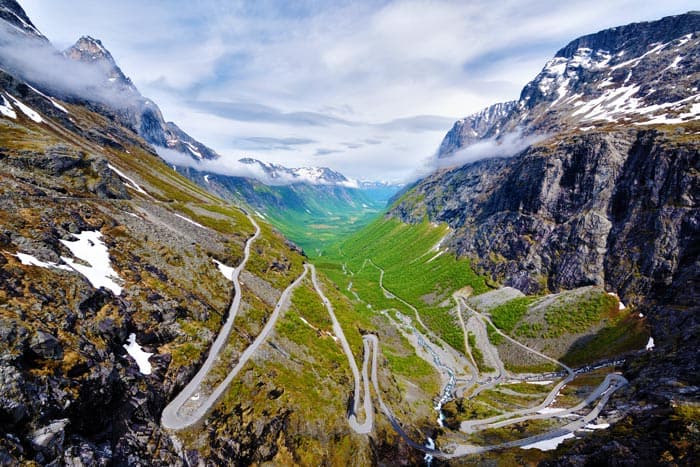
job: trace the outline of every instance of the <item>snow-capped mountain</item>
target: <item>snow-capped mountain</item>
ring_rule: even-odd
[[[290,168],[277,164],[268,163],[252,158],[243,158],[238,161],[250,167],[254,173],[260,173],[259,180],[275,185],[283,184],[306,183],[317,185],[335,185],[353,188],[359,188],[359,183],[355,180],[349,179],[342,174],[327,167],[312,167]]]
[[[439,157],[448,157],[459,149],[486,138],[498,139],[509,133],[536,134],[549,134],[566,127],[578,131],[589,131],[614,122],[642,126],[657,124],[671,124],[700,119],[700,11],[683,15],[668,17],[655,22],[637,23],[610,29],[576,39],[557,52],[536,77],[526,85],[517,101],[498,104],[456,122],[441,144]]]
[[[20,77],[42,95],[85,106],[106,116],[134,130],[157,150],[161,148],[180,152],[196,160],[218,158],[217,153],[188,135],[173,123],[165,121],[158,106],[151,100],[141,95],[137,88],[119,67],[112,55],[99,40],[86,36],[81,37],[75,44],[60,53],[33,24],[18,3],[13,0],[0,0],[0,68],[16,76]]]
[[[196,160],[207,159],[215,159],[220,156],[213,150],[193,138],[183,131],[174,123],[165,121],[159,108],[153,101],[142,96],[132,82],[119,67],[109,51],[105,48],[101,41],[88,36],[83,36],[75,44],[64,51],[63,55],[72,60],[90,65],[99,72],[103,79],[94,84],[101,89],[107,89],[120,98],[122,105],[113,105],[120,114],[124,118],[131,124],[146,141],[158,148],[165,148],[186,154]]]

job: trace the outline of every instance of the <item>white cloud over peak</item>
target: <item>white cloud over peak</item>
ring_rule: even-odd
[[[452,121],[494,103],[517,98],[520,90],[558,50],[576,37],[621,24],[682,13],[696,6],[694,1],[639,2],[635,0],[581,1],[508,0],[496,3],[487,0],[461,1],[241,1],[201,0],[95,2],[91,0],[24,0],[22,4],[39,29],[61,48],[85,33],[101,39],[143,94],[158,103],[166,118],[232,161],[247,156],[291,166],[327,165],[353,178],[398,180],[410,176],[434,153]],[[296,139],[309,140],[307,144],[288,144]],[[275,144],[250,143],[273,140]]]

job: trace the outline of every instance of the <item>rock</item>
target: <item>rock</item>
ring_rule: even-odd
[[[67,418],[53,421],[53,422],[46,426],[36,430],[29,435],[30,441],[33,448],[47,456],[54,457],[62,453],[65,439],[65,429],[69,422]]]
[[[59,341],[52,335],[43,331],[37,331],[30,341],[30,349],[38,356],[42,358],[58,360],[63,359],[63,350]]]

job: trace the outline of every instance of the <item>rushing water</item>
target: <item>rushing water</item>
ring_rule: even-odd
[[[411,331],[416,336],[418,343],[432,358],[435,365],[447,374],[449,378],[447,383],[443,389],[441,395],[434,408],[438,413],[438,424],[443,427],[443,415],[441,411],[442,406],[452,398],[452,391],[454,390],[456,383],[455,371],[451,368],[442,363],[440,356],[423,336],[412,324],[411,319],[397,312],[397,315]]]

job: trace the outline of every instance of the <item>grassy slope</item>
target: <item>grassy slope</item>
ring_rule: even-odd
[[[329,246],[349,236],[371,222],[383,210],[385,200],[373,199],[358,189],[330,188],[320,189],[316,187],[293,186],[295,187],[266,187],[271,190],[277,190],[283,198],[285,190],[294,190],[296,199],[302,199],[303,205],[285,207],[281,209],[271,206],[265,211],[270,222],[278,228],[289,238],[310,254],[318,254]]]
[[[464,349],[464,337],[456,319],[450,312],[453,305],[450,299],[452,292],[469,285],[477,295],[487,290],[484,279],[473,273],[467,260],[457,260],[453,255],[446,253],[436,257],[437,252],[433,249],[448,231],[447,227],[430,224],[408,225],[392,219],[379,219],[341,243],[337,248],[316,259],[317,265],[345,291],[352,280],[352,289],[374,308],[385,309],[395,308],[411,317],[412,311],[398,300],[385,296],[378,287],[379,271],[365,260],[370,259],[378,266],[385,270],[384,287],[417,307],[424,322],[447,342],[457,349]],[[355,274],[351,277],[342,273],[343,264]]]

